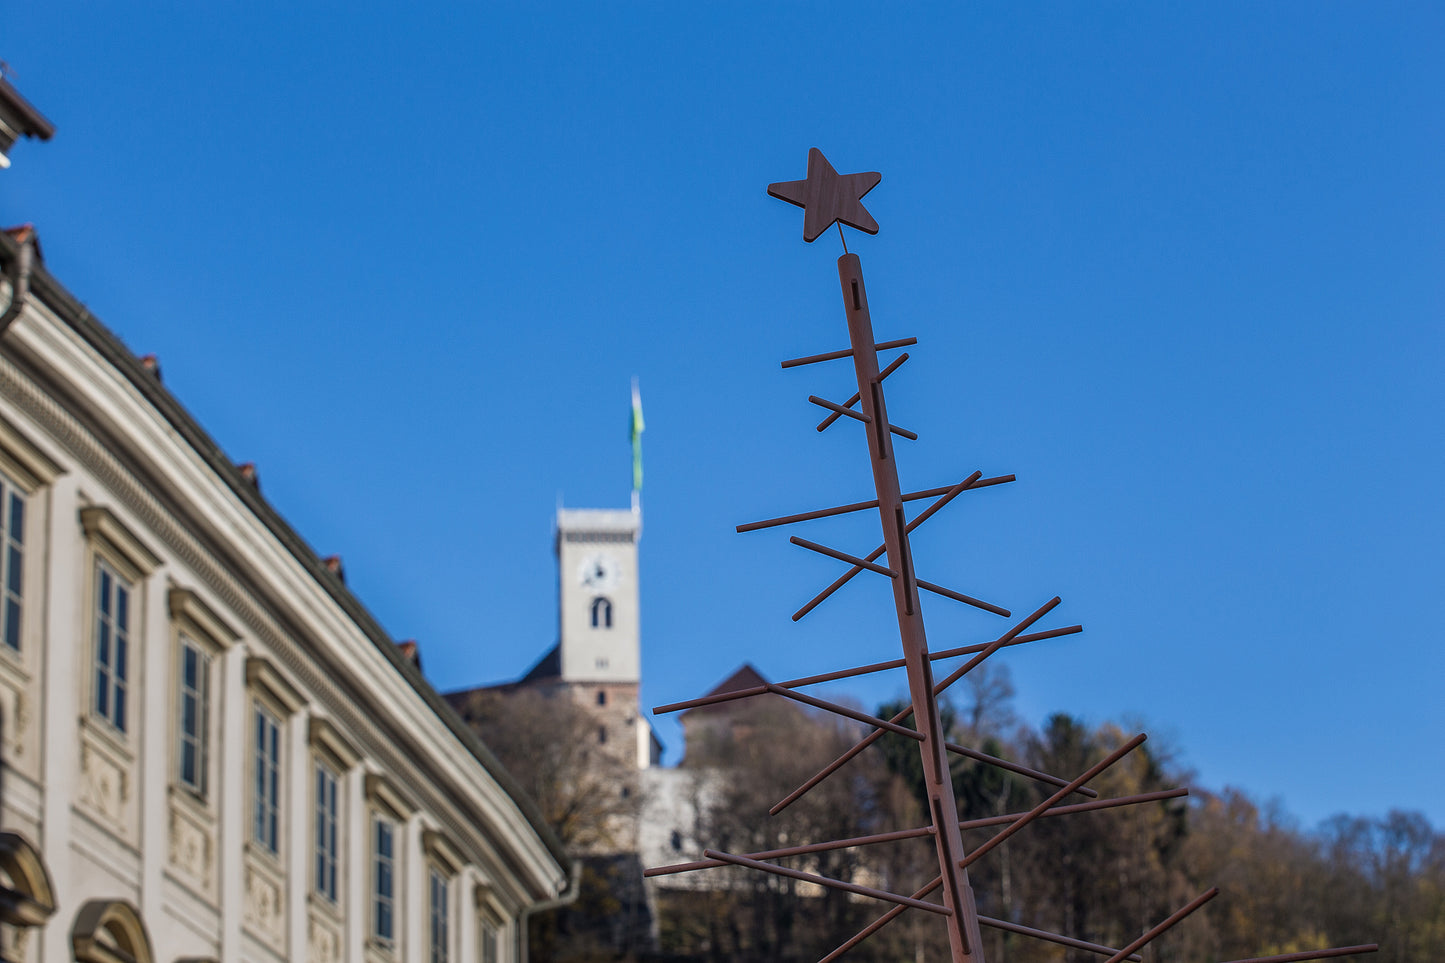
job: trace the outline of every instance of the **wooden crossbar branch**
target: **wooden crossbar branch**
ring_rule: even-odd
[[[976,657],[957,669],[932,689],[934,698],[1016,637],[1059,604],[1061,600],[1055,597],[1001,636],[983,648]],[[769,813],[774,816],[790,805],[881,737],[884,730],[876,730],[865,737],[771,808]],[[910,705],[895,715],[889,722],[899,723],[914,715],[914,707]],[[1045,781],[1063,784],[1063,780],[1030,770],[1026,774]]]
[[[811,394],[808,398],[809,402],[832,411],[836,415],[846,416],[865,424],[871,424],[872,418],[852,410],[849,406],[840,405]],[[893,433],[912,440],[918,440],[918,434],[891,424],[887,427]]]
[[[705,856],[722,862],[746,867],[827,887],[895,903],[904,908],[914,908],[942,915],[952,915],[952,911],[946,907],[877,889],[830,878],[735,855],[709,849],[704,851]]]
[[[905,660],[897,659],[776,683],[785,688],[796,688],[903,667]],[[654,707],[653,714],[663,714],[760,695],[767,691],[766,686],[754,686]],[[1073,625],[1015,637],[1006,642],[1005,646],[1013,646],[1065,636],[1082,632],[1082,625]],[[977,643],[955,648],[930,652],[930,660],[936,661],[979,652],[987,648],[990,643]]]
[[[1018,819],[1011,822],[1008,826],[960,861],[960,868],[966,868],[1030,823],[1041,816],[1065,797],[1089,780],[1114,764],[1146,740],[1146,735],[1141,733],[1130,740]]]
[[[736,531],[741,533],[858,511],[878,508],[876,499],[837,507],[818,510],[738,525]],[[971,484],[967,480],[959,486],[948,486],[903,494],[902,498],[905,502],[947,494],[955,488],[962,490],[975,489],[1016,481],[1013,474],[981,479],[981,472],[976,472],[969,477],[975,479]]]
[[[879,373],[879,382],[883,381],[909,359],[909,353],[904,352]],[[815,429],[819,432],[823,432],[838,419],[839,414],[835,412],[827,416]],[[856,392],[844,403],[845,407],[850,408],[861,400],[861,395]]]
[[[765,860],[791,857],[925,837],[935,832],[931,825],[915,828],[743,854],[750,859]],[[1086,803],[1054,807],[1043,813],[1042,817],[1065,815],[1124,807],[1186,796],[1188,792],[1187,788],[1181,787],[1175,789],[1097,800]],[[716,860],[701,860],[645,869],[642,875],[648,878],[715,868],[726,864]],[[959,828],[964,831],[1008,823],[1022,818],[1027,813],[1013,813],[959,821]]]
[[[851,357],[854,353],[854,348],[841,350],[787,360],[780,363],[782,368],[788,368]],[[912,337],[892,341],[879,343],[873,346],[875,351],[879,351],[915,345],[917,344],[917,338]]]
[[[1016,933],[1038,939],[1107,956],[1118,952],[1112,948],[1022,925],[979,916],[978,921],[981,925]],[[895,905],[882,916],[821,959],[818,963],[832,963],[902,914],[909,906]],[[929,883],[914,893],[911,898],[921,900],[936,891],[942,884],[942,877],[937,877]],[[1135,963],[1142,959],[1138,954],[1131,954],[1124,958]]]
[[[1011,822],[1008,827],[962,861],[969,864],[976,857],[994,848],[1029,822],[1041,817],[1067,794],[1112,765],[1145,740],[1145,736],[1141,733],[1102,760],[1043,803]],[[830,963],[896,918],[906,907],[896,906],[881,917],[870,924],[823,959],[820,963]],[[921,900],[942,885],[944,877],[940,876],[912,895],[912,899]],[[1133,959],[1131,955],[1139,946],[1125,949],[1122,956],[1116,956],[1113,963],[1123,959]]]
[[[981,472],[975,472],[969,478],[950,489],[932,505],[911,522],[902,526],[903,530],[901,534],[904,538],[959,494],[973,486],[981,476]],[[794,622],[799,620],[864,569],[855,564],[851,569],[806,604],[791,617]],[[1008,610],[964,596],[950,596],[1007,618],[1011,615]],[[864,561],[872,562],[887,552],[887,541],[865,557]],[[897,520],[902,521],[901,503],[896,510]],[[927,585],[930,591],[937,591],[938,586]],[[921,587],[926,587],[921,583],[916,583]],[[876,508],[879,502],[873,502]]]

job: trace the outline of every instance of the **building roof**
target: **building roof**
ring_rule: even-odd
[[[768,681],[758,670],[749,663],[745,663],[702,697],[706,698],[745,689],[766,685]],[[679,714],[679,718],[694,712],[715,708],[711,706],[700,706],[685,711]]]
[[[227,458],[222,449],[134,353],[68,291],[41,264],[34,265],[30,281],[31,295],[41,300],[143,396],[320,586],[511,798],[559,866],[565,870],[571,862],[560,841],[547,824],[537,806],[474,731],[464,723],[345,584],[339,571],[333,571],[260,493],[255,483]],[[19,246],[9,233],[0,232],[0,262],[9,263],[18,255]]]
[[[55,127],[6,80],[0,75],[0,115],[17,134],[47,140],[53,135]]]

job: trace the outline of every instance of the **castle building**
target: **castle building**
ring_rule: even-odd
[[[0,957],[19,963],[146,963],[183,960],[223,963],[526,963],[526,917],[571,893],[570,860],[538,811],[480,738],[461,721],[346,586],[339,562],[319,558],[263,497],[253,468],[235,466],[165,387],[155,358],[138,359],[45,269],[33,228],[0,233],[0,794]],[[48,136],[49,127],[0,79],[0,142],[16,134]]]
[[[641,533],[641,511],[621,509],[562,509],[557,510],[555,525],[558,595],[558,640],[519,681],[449,693],[445,696],[465,718],[485,718],[479,703],[529,694],[569,700],[587,723],[566,737],[587,742],[585,763],[604,775],[605,790],[627,798],[637,791],[637,774],[658,764],[662,747],[639,704],[641,664],[638,545]],[[593,834],[604,842],[587,845],[591,852],[625,852],[636,850],[635,818],[618,820],[607,832]],[[635,807],[608,807],[622,812]]]

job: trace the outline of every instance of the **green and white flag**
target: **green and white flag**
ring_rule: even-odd
[[[642,487],[642,459],[641,436],[644,429],[644,422],[639,389],[637,379],[633,378],[632,383],[630,426],[630,439],[632,448],[633,464],[633,487],[634,493],[640,491]]]

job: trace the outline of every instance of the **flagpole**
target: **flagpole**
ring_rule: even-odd
[[[642,483],[642,470],[641,437],[644,426],[638,379],[633,377],[631,383],[631,408],[629,426],[629,432],[632,451],[632,464],[633,481],[631,495],[631,507],[634,515],[640,515],[640,494]]]

